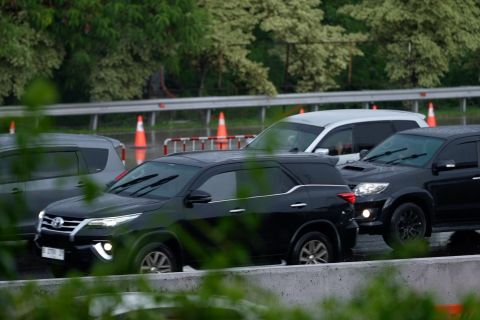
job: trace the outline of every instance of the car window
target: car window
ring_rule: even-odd
[[[99,172],[105,169],[107,163],[108,155],[108,149],[102,148],[81,148],[80,150],[84,158],[87,165],[88,171],[90,173],[94,173]]]
[[[247,149],[262,150],[288,150],[305,151],[322,131],[324,127],[288,122],[278,122],[264,131],[258,136],[246,147]]]
[[[234,199],[237,197],[237,177],[235,171],[230,171],[217,174],[209,178],[199,187],[196,189],[208,192],[212,197],[212,201],[216,201]]]
[[[300,179],[303,184],[319,184],[342,185],[346,183],[336,168],[330,165],[321,163],[289,163],[284,166],[293,172]]]
[[[329,155],[333,155],[352,154],[352,141],[353,143],[352,134],[352,128],[344,128],[346,129],[336,130],[328,134],[319,144],[316,148],[325,148],[329,150]]]
[[[109,188],[107,192],[132,197],[141,197],[157,199],[162,199],[174,197],[182,191],[200,169],[199,167],[172,163],[148,161],[133,169]]]
[[[437,160],[455,160],[455,169],[464,168],[470,168],[478,166],[478,162],[477,141],[464,141],[462,142],[455,142],[451,143],[443,150],[441,152],[437,158]]]
[[[78,158],[76,152],[72,151],[57,151],[53,152],[46,152],[38,154],[38,161],[35,167],[31,173],[31,179],[43,179],[59,177],[66,176],[73,176],[79,174],[79,169]]]
[[[355,152],[359,152],[364,149],[370,150],[378,144],[394,133],[392,125],[390,121],[385,122],[379,122],[363,123],[355,124],[354,129],[354,136]]]
[[[397,121],[393,121],[395,132],[397,132],[420,127],[416,121],[408,120],[395,120]]]
[[[237,172],[239,197],[241,198],[284,193],[288,191],[295,186],[294,181],[281,169],[277,167],[270,167],[268,168],[259,168],[247,170],[241,170]]]

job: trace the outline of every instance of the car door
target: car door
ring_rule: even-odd
[[[353,151],[357,153],[363,150],[370,150],[372,149],[381,142],[394,133],[394,129],[391,121],[374,121],[376,122],[355,123],[353,129]]]
[[[301,183],[283,169],[278,163],[268,161],[258,164],[253,168],[245,169],[238,171],[239,190],[244,210],[244,218],[250,229],[245,229],[248,234],[248,247],[251,255],[258,258],[285,255],[288,249],[289,244],[295,232],[305,222],[306,212],[311,209],[307,190],[300,187]]]
[[[84,165],[80,160],[77,148],[53,148],[51,149],[45,149],[41,152],[37,153],[38,158],[38,162],[31,174],[29,180],[26,184],[26,198],[29,209],[32,214],[21,225],[23,232],[30,233],[34,233],[34,226],[36,223],[38,212],[42,210],[52,202],[83,194],[83,185],[79,174],[84,171]]]
[[[323,139],[319,142],[315,149],[328,149],[328,155],[334,156],[338,156],[339,158],[337,165],[355,161],[359,158],[358,154],[353,152],[353,127],[350,125],[345,125],[334,129],[327,133]]]
[[[0,213],[2,216],[2,221],[9,221],[11,225],[17,225],[23,221],[27,215],[24,196],[25,192],[25,175],[22,180],[22,174],[19,167],[15,168],[17,164],[21,164],[20,157],[18,154],[5,152],[0,155]],[[3,230],[6,223],[3,223],[0,227],[3,231],[1,233],[1,240],[9,240],[13,239],[13,234],[8,235],[9,232],[14,230]]]
[[[455,161],[455,167],[449,170],[437,172],[436,174],[432,174],[432,180],[426,186],[433,196],[435,201],[435,217],[438,222],[459,222],[480,221],[480,175],[479,160],[478,137],[469,137],[455,140],[449,143],[438,155],[435,159],[434,163],[444,160],[451,160]]]
[[[237,198],[237,172],[241,166],[237,165],[222,165],[208,170],[199,177],[192,185],[191,190],[200,190],[209,193],[213,199],[208,203],[196,203],[190,206],[185,206],[184,210],[185,222],[183,226],[185,233],[183,242],[186,250],[194,261],[208,260],[222,248],[227,248],[237,244],[238,224],[235,223],[239,215],[244,214],[244,208]]]

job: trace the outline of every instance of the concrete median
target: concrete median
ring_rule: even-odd
[[[242,276],[248,282],[276,294],[284,303],[310,306],[328,297],[335,297],[349,298],[354,294],[355,290],[363,285],[385,268],[393,267],[395,276],[403,283],[420,292],[429,292],[433,293],[438,303],[446,304],[451,303],[459,303],[464,296],[470,293],[477,293],[480,286],[480,256],[461,256],[457,257],[426,258],[398,260],[340,263],[312,266],[288,266],[237,268],[223,271],[227,280],[236,276]],[[206,272],[185,272],[147,276],[147,281],[153,289],[166,292],[189,291],[198,288]],[[40,292],[49,292],[56,291],[67,280],[63,279],[39,280],[0,282],[0,289],[17,290],[31,283],[36,283]],[[104,277],[105,282],[119,287],[126,291],[137,291],[136,281],[139,276],[131,275]],[[93,277],[84,277],[84,281],[92,283],[99,280]]]

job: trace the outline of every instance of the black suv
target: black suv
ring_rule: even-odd
[[[0,202],[6,211],[23,202],[25,206],[15,212],[16,218],[17,232],[6,235],[2,234],[0,240],[26,239],[33,240],[39,212],[52,202],[82,194],[85,181],[89,179],[103,187],[126,169],[120,157],[124,146],[117,140],[100,136],[76,134],[43,134],[22,148],[18,145],[16,135],[2,134],[0,138]],[[31,158],[33,168],[25,168],[27,158]]]
[[[356,210],[356,220],[359,224],[361,233],[382,234],[387,244],[392,245],[414,238],[428,236],[433,232],[480,229],[480,179],[479,156],[480,125],[450,126],[414,129],[395,134],[376,147],[362,160],[342,167],[341,172],[357,195]]]
[[[175,154],[146,162],[133,169],[89,205],[80,197],[59,201],[48,206],[39,220],[36,242],[42,257],[52,264],[59,264],[66,268],[88,269],[95,261],[114,262],[119,254],[129,262],[128,272],[160,272],[181,271],[184,265],[196,266],[212,256],[207,253],[230,249],[228,243],[242,244],[246,254],[254,260],[270,261],[283,259],[292,264],[314,264],[339,260],[343,247],[354,247],[358,228],[353,218],[353,204],[355,197],[330,159],[325,159],[313,154],[275,155],[258,154],[253,157],[250,152],[234,151],[210,151]],[[234,227],[225,229],[225,223]],[[128,249],[123,248],[128,242]]]

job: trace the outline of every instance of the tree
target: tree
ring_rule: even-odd
[[[275,53],[285,58],[289,74],[297,79],[296,90],[301,92],[325,90],[337,87],[336,78],[341,71],[346,69],[351,58],[362,53],[357,48],[354,41],[364,39],[360,34],[347,35],[344,29],[338,26],[324,25],[322,22],[324,15],[320,7],[320,0],[297,0],[288,2],[280,0],[269,0],[259,3],[261,18],[260,28],[269,33],[275,42],[286,44],[288,55],[284,51],[276,50]]]
[[[426,0],[404,0],[400,1],[386,0],[363,0],[360,4],[344,6],[341,11],[365,22],[369,28],[371,39],[382,45],[383,51],[387,58],[386,71],[390,80],[404,87],[429,87],[439,85],[442,76],[448,71],[450,61],[461,58],[466,52],[479,48],[480,40],[477,35],[480,30],[480,10],[475,0],[446,0],[442,1]]]
[[[58,68],[62,61],[64,54],[64,50],[46,30],[53,18],[50,10],[38,5],[32,5],[28,6],[25,2],[15,1],[0,1],[0,103],[2,103],[5,97],[13,96],[20,97],[24,92],[26,86],[35,78],[39,77],[48,78],[52,76],[53,70]]]

